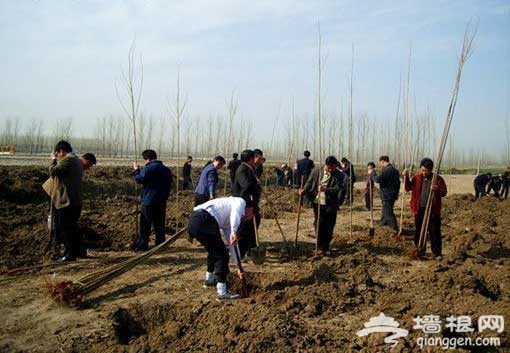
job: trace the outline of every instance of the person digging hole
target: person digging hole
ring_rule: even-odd
[[[238,299],[240,295],[229,292],[227,288],[227,276],[229,272],[229,255],[225,243],[225,241],[237,266],[241,268],[237,254],[238,238],[237,232],[241,224],[252,220],[253,216],[253,203],[242,198],[238,197],[226,197],[211,200],[195,207],[189,218],[188,231],[190,238],[196,239],[204,246],[208,253],[207,260],[207,270],[203,286],[206,288],[216,286],[218,301]],[[245,273],[240,268],[237,273],[241,279],[245,278]],[[224,241],[221,236],[220,229],[224,231]]]

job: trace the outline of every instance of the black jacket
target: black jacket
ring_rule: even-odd
[[[325,192],[326,198],[326,212],[336,212],[340,204],[339,196],[340,190],[345,186],[343,181],[344,175],[335,169],[331,174],[331,176],[327,183]],[[311,172],[303,188],[303,194],[306,195],[312,202],[317,197],[318,189],[318,185],[323,175],[323,168],[319,167],[315,167]]]
[[[381,174],[377,177],[377,181],[380,185],[381,199],[384,200],[397,200],[400,190],[400,175],[399,171],[390,164],[381,170]]]
[[[244,163],[242,163],[238,168],[235,175],[234,182],[232,188],[232,196],[241,197],[246,200],[250,200],[253,196],[253,200],[258,203],[260,199],[261,189],[253,170],[249,166]]]
[[[296,181],[299,185],[301,182],[301,177],[303,177],[306,183],[307,179],[314,167],[314,161],[306,157],[305,158],[298,160],[297,163]]]
[[[236,178],[235,177],[236,172],[238,168],[241,164],[241,161],[238,159],[232,159],[228,164],[227,168],[229,171],[231,180],[232,179]]]

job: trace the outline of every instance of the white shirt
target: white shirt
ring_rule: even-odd
[[[230,237],[231,233],[236,233],[241,223],[241,219],[245,214],[246,203],[244,199],[239,197],[230,197],[218,198],[210,200],[207,202],[197,206],[192,210],[204,210],[214,217],[218,224],[220,229],[222,229],[227,243],[235,263],[237,264],[234,248],[230,245]]]

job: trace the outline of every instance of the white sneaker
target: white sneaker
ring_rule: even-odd
[[[240,295],[238,294],[231,293],[227,291],[225,294],[221,295],[218,294],[217,297],[217,301],[234,300],[239,299],[240,297]]]

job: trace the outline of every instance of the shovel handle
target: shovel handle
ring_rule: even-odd
[[[256,244],[257,248],[259,245],[259,238],[257,225],[256,220],[256,218],[254,214],[252,221],[253,221],[254,232],[255,236]],[[250,196],[250,199],[253,203],[253,196]]]
[[[232,246],[234,250],[234,254],[236,258],[237,266],[241,274],[244,274],[244,270],[241,261],[239,251],[237,245],[232,245]],[[242,294],[243,297],[247,297],[248,295],[247,285],[246,280],[243,275],[240,278],[241,282],[241,286]]]
[[[299,199],[299,201],[297,213],[296,229],[294,245],[296,249],[298,245],[299,225],[300,221],[301,207],[302,197],[300,194]]]
[[[279,230],[281,235],[284,242],[287,242],[287,240],[285,236],[281,226],[278,219],[275,209],[272,204],[269,200],[266,193],[265,193],[263,189],[262,188],[262,193],[266,202],[268,205],[274,212],[275,210],[274,219],[276,224]]]
[[[302,194],[300,193],[298,201],[297,217],[296,226],[295,242],[294,243],[296,249],[298,245],[299,226],[302,203]],[[300,190],[304,189],[303,188],[303,186],[304,176],[301,176],[301,181]]]

